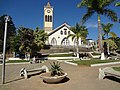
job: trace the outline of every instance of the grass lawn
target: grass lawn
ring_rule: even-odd
[[[120,67],[113,67],[114,70],[119,71],[120,71]]]
[[[120,60],[81,60],[77,61],[69,61],[75,63],[79,65],[85,65],[90,66],[92,64],[97,64],[104,63],[115,62],[119,62]]]
[[[93,55],[102,55],[99,53],[90,53]]]
[[[5,63],[18,63],[25,62],[29,62],[29,60],[10,60]]]
[[[73,55],[73,53],[69,53],[71,54],[60,54],[50,55],[47,57],[72,57]]]
[[[72,61],[74,59],[70,58],[68,59],[57,59],[60,60],[71,60]]]

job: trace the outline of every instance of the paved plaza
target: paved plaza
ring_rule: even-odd
[[[21,68],[24,68],[22,67],[29,69],[41,67],[42,65],[46,65],[46,66],[50,67],[50,62],[52,62],[53,61],[49,60],[44,63],[34,64],[18,64],[6,65],[6,84],[2,85],[1,82],[0,82],[0,90],[120,90],[120,79],[116,79],[115,77],[109,77],[103,80],[99,80],[98,77],[98,71],[99,67],[95,67],[79,66],[75,66],[67,64],[63,62],[61,62],[61,67],[62,67],[64,71],[68,73],[68,75],[66,79],[60,83],[56,84],[50,84],[44,83],[42,79],[41,79],[39,75],[35,75],[30,77],[31,78],[26,79],[22,78],[19,76]],[[1,81],[1,73],[2,67],[0,64],[0,81]]]

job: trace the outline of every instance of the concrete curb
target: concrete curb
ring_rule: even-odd
[[[92,64],[89,66],[94,67],[100,66],[111,65],[120,64],[120,62],[112,62],[108,63],[104,63],[96,64]]]
[[[77,66],[79,65],[71,62],[65,61],[64,62],[71,65]]]
[[[24,62],[22,63],[7,63],[4,65],[15,65],[26,64],[30,64],[30,62]],[[2,65],[1,63],[0,65]]]
[[[48,60],[52,60],[61,59],[79,59],[76,57],[48,57]]]
[[[68,61],[73,61],[71,60],[55,60],[59,62],[64,62],[64,63],[76,66],[79,65]]]

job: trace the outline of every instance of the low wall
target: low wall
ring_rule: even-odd
[[[76,47],[72,46],[63,46],[65,47],[59,46],[54,46],[50,47],[50,49],[41,49],[41,51],[39,52],[44,53],[49,53],[47,54],[52,53],[59,53],[72,52],[76,52]],[[82,52],[89,52],[90,50],[90,49],[83,47],[79,47],[79,51]]]

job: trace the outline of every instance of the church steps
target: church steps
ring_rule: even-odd
[[[74,47],[68,47],[64,46],[66,47],[62,46],[54,46],[50,47],[50,49],[41,49],[41,51],[39,52],[47,54],[54,53],[63,53],[72,52],[76,52],[76,48]],[[82,52],[89,52],[91,51],[87,48],[81,47],[79,47],[79,51]]]

